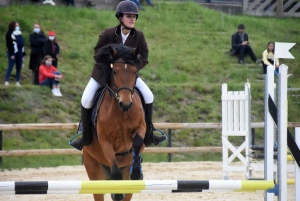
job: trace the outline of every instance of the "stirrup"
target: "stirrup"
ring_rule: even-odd
[[[83,134],[80,133],[78,133],[72,137],[68,143],[69,145],[80,151],[83,149],[78,149],[78,148],[72,145],[73,140],[78,136]],[[83,136],[82,135],[82,137],[83,137]],[[83,147],[83,146],[82,145],[82,147]]]
[[[158,143],[158,142],[155,143],[154,141],[154,145],[156,146],[162,144],[164,141],[168,139],[167,135],[161,130],[153,127],[153,132],[155,131],[157,131],[161,133],[161,136],[165,136],[165,139],[162,141]],[[154,135],[154,133],[152,134],[155,136],[157,135]]]

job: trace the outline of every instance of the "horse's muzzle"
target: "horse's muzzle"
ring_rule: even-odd
[[[125,103],[123,102],[119,102],[119,104],[118,104],[120,109],[124,112],[126,112],[130,110],[132,108],[133,104],[132,102]]]

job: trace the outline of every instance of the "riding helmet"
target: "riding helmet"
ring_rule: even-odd
[[[136,20],[138,17],[138,9],[137,5],[133,2],[129,0],[125,0],[127,1],[122,1],[118,4],[116,9],[116,13],[115,15],[118,20],[120,16],[121,18],[120,14],[135,14],[136,16]]]

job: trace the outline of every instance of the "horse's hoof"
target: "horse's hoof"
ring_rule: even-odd
[[[125,198],[125,194],[111,194],[111,197],[113,201],[121,201]]]

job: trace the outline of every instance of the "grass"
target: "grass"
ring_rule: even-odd
[[[221,122],[221,83],[228,83],[228,90],[243,90],[245,83],[248,79],[251,84],[252,106],[252,122],[264,122],[264,83],[260,75],[263,67],[254,65],[238,66],[236,58],[229,56],[230,39],[239,23],[244,23],[252,46],[258,58],[260,58],[269,41],[288,42],[299,43],[299,33],[300,25],[297,18],[289,18],[281,19],[266,17],[236,16],[228,15],[202,7],[195,3],[154,2],[158,6],[154,8],[146,7],[146,11],[141,11],[136,27],[144,32],[150,52],[148,66],[140,72],[143,80],[149,85],[155,95],[154,122]],[[45,33],[53,29],[57,34],[57,39],[62,50],[58,69],[65,75],[61,87],[63,98],[53,97],[49,89],[30,85],[30,72],[28,68],[29,56],[26,57],[25,66],[22,70],[21,88],[13,86],[14,82],[14,70],[11,79],[11,86],[7,87],[0,85],[0,123],[32,123],[77,122],[80,117],[80,99],[85,86],[89,79],[93,64],[93,49],[98,39],[98,35],[106,28],[118,25],[113,11],[100,11],[84,8],[58,7],[32,5],[0,7],[0,26],[0,45],[5,43],[5,35],[8,23],[13,20],[17,20],[20,24],[25,39],[27,56],[30,52],[29,37],[34,23],[39,22]],[[58,148],[69,148],[67,142],[76,131],[66,131],[53,130],[49,131],[4,131],[3,149],[8,150],[21,149]],[[172,142],[174,146],[221,146],[221,130],[215,129],[181,129],[173,131]],[[4,157],[0,169],[13,168],[53,166],[81,164],[81,157],[75,156],[28,156],[24,157]],[[300,83],[299,77],[300,73],[299,64],[300,49],[297,44],[289,51],[295,56],[296,60],[280,59],[281,63],[287,64],[290,72],[294,74],[293,78],[289,80],[288,87],[297,88]],[[300,116],[298,96],[299,92],[289,92],[288,121],[297,122]],[[191,154],[179,155],[175,154],[172,159],[179,161],[184,160],[221,160],[221,154]],[[0,55],[0,83],[4,83],[5,72],[7,67],[7,61],[4,44]],[[167,154],[158,155],[144,155],[144,161],[167,161]],[[257,142],[263,145],[263,129],[257,131]],[[251,63],[248,57],[245,63]]]

